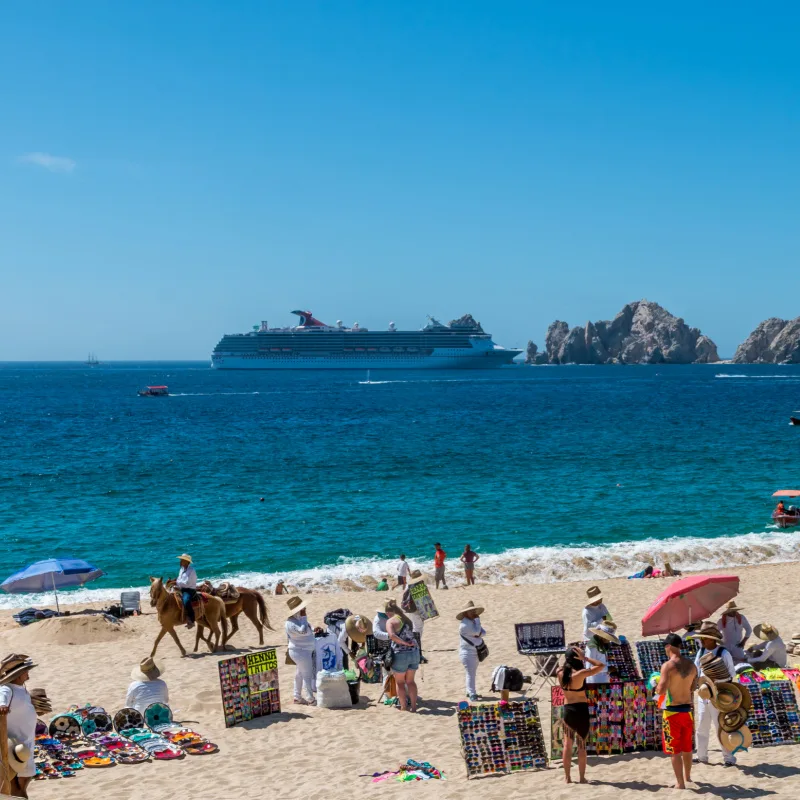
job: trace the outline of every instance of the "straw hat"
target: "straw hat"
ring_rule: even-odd
[[[701,657],[700,664],[701,673],[715,683],[730,681],[731,676],[727,667],[720,656],[718,656],[713,653],[708,653]]]
[[[485,609],[482,607],[475,606],[474,602],[470,600],[465,608],[456,615],[456,620],[462,620],[467,613],[474,611],[479,615],[483,613]]]
[[[372,634],[373,630],[372,622],[366,617],[359,615],[351,615],[345,619],[345,627],[347,634],[351,640],[358,643],[362,643],[366,642],[366,637]]]
[[[32,755],[30,748],[23,743],[17,743],[9,738],[8,743],[8,765],[13,773],[17,774],[25,768],[30,760]]]
[[[747,713],[743,708],[738,708],[734,710],[725,712],[720,712],[719,717],[719,725],[720,729],[729,732],[736,731],[744,725],[747,719]]]
[[[151,657],[146,657],[141,661],[139,665],[134,667],[131,672],[131,680],[146,681],[154,680],[164,675],[165,669],[161,663],[156,661]]]
[[[712,639],[721,642],[722,640],[722,636],[718,627],[716,624],[710,621],[706,621],[701,624],[700,629],[689,634],[684,638],[704,639],[702,638]]]
[[[712,700],[712,704],[722,713],[730,712],[738,710],[742,704],[742,693],[739,685],[731,682],[721,682],[716,685],[716,697]]]
[[[756,625],[753,629],[753,635],[762,640],[763,641],[771,641],[776,639],[780,636],[778,630],[769,623],[763,623]]]
[[[737,684],[742,696],[741,703],[740,707],[749,713],[753,706],[752,696],[747,686]]]
[[[192,564],[192,557],[189,555],[184,553],[176,558],[180,561],[186,561],[190,564]]]
[[[594,627],[589,629],[589,633],[599,638],[614,644],[620,644],[621,642],[619,638],[615,635],[616,625],[603,622]]]
[[[735,731],[727,731],[720,728],[718,736],[721,746],[728,752],[734,754],[740,750],[748,750],[752,745],[752,733],[747,725],[743,725]]]
[[[0,685],[4,685],[9,683],[15,678],[21,674],[37,666],[26,654],[10,654],[0,662]]]
[[[307,602],[298,596],[292,596],[287,602],[287,606],[289,610],[288,618],[290,618],[307,607]]]
[[[588,601],[588,604],[592,604],[603,599],[602,590],[597,586],[593,586],[588,589],[586,593]]]
[[[422,573],[420,570],[416,569],[410,572],[410,579],[414,580],[421,579],[422,577]]]
[[[738,606],[735,601],[730,601],[721,613],[726,614],[731,614],[739,612],[744,610],[743,608]]]

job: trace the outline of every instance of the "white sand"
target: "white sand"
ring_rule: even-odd
[[[442,617],[426,624],[424,642],[430,662],[417,673],[423,707],[416,716],[375,704],[381,687],[362,685],[362,707],[350,710],[329,710],[291,705],[294,668],[283,666],[284,632],[266,633],[267,645],[279,645],[280,681],[284,713],[225,729],[216,666],[219,656],[206,653],[182,660],[172,641],[165,638],[159,648],[176,715],[220,745],[220,754],[171,762],[124,766],[79,773],[75,778],[32,783],[33,798],[111,797],[156,800],[163,798],[350,798],[356,796],[457,798],[468,792],[483,798],[620,798],[686,796],[666,787],[674,780],[668,759],[656,753],[590,759],[588,786],[566,786],[560,766],[533,773],[467,780],[461,753],[454,707],[464,696],[464,672],[457,658],[458,624],[453,616],[470,598],[487,608],[482,617],[491,653],[479,670],[479,688],[488,702],[491,667],[502,662],[529,670],[527,661],[516,653],[513,622],[564,618],[569,639],[580,638],[580,612],[588,582],[546,585],[461,587],[434,594]],[[151,613],[126,622],[127,633],[116,634],[90,623],[64,633],[45,621],[26,630],[13,627],[9,612],[0,617],[0,653],[23,650],[39,662],[28,688],[45,687],[56,711],[88,701],[114,711],[123,705],[131,667],[149,653],[158,623]],[[721,767],[721,754],[712,741],[711,765],[694,767],[694,791],[725,798],[800,797],[800,745],[755,749],[741,755],[738,769]],[[800,572],[794,564],[737,569],[742,580],[740,599],[751,622],[771,621],[788,641],[800,624],[797,612]],[[640,615],[668,582],[609,580],[602,583],[608,605],[622,633],[632,640],[640,638]],[[353,592],[308,595],[310,620],[317,625],[326,611],[343,606],[372,617],[387,593]],[[429,761],[446,772],[448,781],[373,784],[358,775],[393,769],[408,758]],[[244,619],[235,645],[252,647],[258,640],[254,628]],[[269,597],[270,616],[276,626],[284,619],[285,598]],[[540,697],[546,738],[549,743],[549,698]],[[180,632],[187,650],[193,646],[193,632]]]

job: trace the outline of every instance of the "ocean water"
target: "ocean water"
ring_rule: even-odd
[[[303,586],[336,586],[338,581],[391,572],[401,551],[422,568],[430,569],[434,541],[441,541],[452,558],[468,543],[482,555],[480,577],[493,581],[542,581],[629,574],[642,568],[645,559],[665,553],[683,569],[799,559],[800,533],[776,530],[770,520],[773,490],[800,487],[800,429],[788,426],[789,414],[800,406],[800,367],[720,365],[676,367],[511,367],[489,372],[372,372],[370,384],[363,372],[212,372],[205,363],[30,364],[0,363],[0,579],[41,557],[68,555],[89,559],[108,574],[72,599],[112,598],[121,587],[145,587],[149,575],[175,574],[178,553],[191,552],[201,577],[232,577],[249,586],[269,586],[280,576]],[[137,388],[166,382],[173,394],[166,398],[139,398]],[[0,596],[0,607],[27,604],[38,597]]]

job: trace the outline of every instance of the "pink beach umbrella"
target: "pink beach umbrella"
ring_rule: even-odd
[[[739,577],[729,575],[711,575],[683,578],[673,583],[662,593],[646,612],[642,620],[642,636],[666,634],[704,620],[737,595],[739,590]]]

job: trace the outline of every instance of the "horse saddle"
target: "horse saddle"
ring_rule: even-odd
[[[239,591],[232,583],[226,582],[221,583],[217,587],[213,587],[210,581],[205,581],[201,587],[203,591],[221,599],[227,604],[231,604],[237,602],[241,596]]]
[[[205,607],[209,601],[210,595],[204,592],[197,591],[192,600],[192,606],[195,611],[195,616],[199,617],[204,615]],[[173,596],[182,613],[185,614],[182,596],[179,590],[177,588],[173,590]]]

